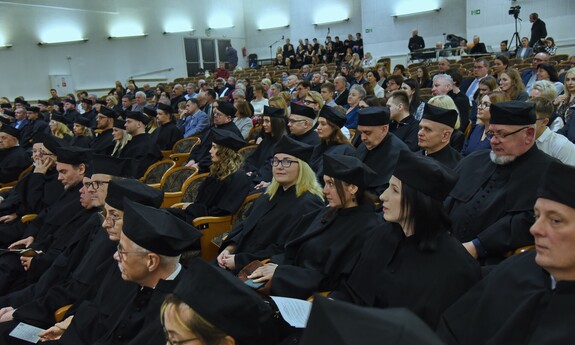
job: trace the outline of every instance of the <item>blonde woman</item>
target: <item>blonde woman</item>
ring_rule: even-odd
[[[57,115],[53,115],[51,120],[49,124],[50,130],[52,135],[60,139],[62,139],[68,142],[73,138],[74,134],[69,128],[66,123],[66,121],[63,116]]]
[[[121,152],[127,144],[132,138],[132,136],[126,132],[125,127],[125,121],[120,119],[114,119],[113,130],[113,139],[115,143],[115,146],[112,153],[112,157],[120,157]]]
[[[221,268],[234,271],[238,271],[253,260],[267,259],[281,251],[295,224],[295,219],[299,219],[303,215],[324,208],[322,190],[311,167],[307,163],[311,157],[313,147],[299,142],[286,136],[282,136],[275,146],[274,154],[269,165],[273,167],[273,178],[264,195],[257,199],[248,218],[234,227],[226,240],[222,245],[223,249],[217,259],[218,264]]]

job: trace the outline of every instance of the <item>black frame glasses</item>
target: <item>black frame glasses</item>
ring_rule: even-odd
[[[525,126],[515,131],[508,133],[496,133],[492,131],[490,131],[486,132],[486,138],[489,140],[496,138],[500,140],[504,139],[510,136],[518,133],[523,130],[530,128],[531,127]]]
[[[89,181],[91,182],[86,182],[82,184],[87,188],[93,187],[96,191],[97,190],[103,185],[105,184],[109,184],[109,181]]]
[[[276,158],[272,158],[270,164],[274,167],[278,167],[281,163],[281,166],[285,168],[288,168],[294,163],[300,164],[299,163],[297,160],[292,160],[286,159],[280,160]]]
[[[105,211],[102,211],[98,213],[103,217],[104,222],[108,222],[111,227],[114,227],[117,221],[121,220],[124,218],[121,216],[109,214]]]

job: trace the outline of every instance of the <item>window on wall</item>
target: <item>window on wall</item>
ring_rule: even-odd
[[[184,42],[186,58],[188,76],[193,76],[206,70],[213,71],[218,67],[220,61],[227,61],[227,57],[225,53],[225,48],[231,40],[223,40],[199,38],[184,38]]]

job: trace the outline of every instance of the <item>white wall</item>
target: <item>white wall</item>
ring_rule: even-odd
[[[217,15],[221,13],[228,15],[230,21],[235,27],[231,29],[212,30],[210,37],[231,39],[233,45],[238,51],[242,65],[241,47],[245,46],[243,1],[219,0],[215,2],[203,2],[201,8],[197,7],[198,2],[190,0],[164,0],[160,2],[128,0],[117,1],[111,0],[77,0],[73,1],[55,0],[49,3],[60,8],[25,6],[21,3],[33,3],[24,0],[14,4],[1,3],[0,8],[0,42],[13,44],[13,48],[0,50],[0,60],[2,64],[2,82],[0,86],[0,95],[12,98],[22,94],[28,99],[44,99],[49,97],[49,74],[72,74],[75,85],[78,90],[88,89],[111,88],[115,80],[126,81],[130,76],[173,67],[172,71],[148,75],[153,78],[165,78],[170,81],[178,77],[187,76],[182,36],[187,35],[194,37],[206,37],[205,29],[214,26],[218,21]],[[43,35],[53,29],[64,29],[56,35],[62,37],[75,31],[90,40],[86,43],[46,46],[37,46],[38,41],[44,40]],[[122,32],[139,28],[149,35],[145,38],[108,40],[111,30],[119,27]],[[166,25],[175,21],[186,23],[197,30],[192,34],[186,33],[163,35]]]

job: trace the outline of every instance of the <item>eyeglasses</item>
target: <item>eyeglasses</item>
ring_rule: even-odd
[[[130,252],[121,250],[123,249],[120,243],[117,246],[117,251],[119,259],[120,262],[124,261],[127,254],[134,254],[143,255],[147,255],[148,253],[137,251],[132,251]]]
[[[109,214],[108,215],[106,211],[103,211],[99,213],[104,219],[105,222],[109,222],[107,223],[112,227],[114,227],[117,221],[121,220],[124,218],[122,217],[117,215]]]
[[[109,184],[109,181],[90,181],[92,182],[87,182],[83,183],[84,187],[89,188],[91,187],[97,190],[102,186],[105,184]]]
[[[276,158],[272,158],[271,163],[273,167],[278,167],[281,163],[281,166],[285,168],[289,168],[292,164],[293,163],[298,163],[299,165],[299,162],[295,160],[291,160],[287,159],[280,160]]]
[[[307,121],[305,119],[297,120],[293,119],[289,119],[288,122],[289,123],[293,123],[291,124],[295,123]]]
[[[521,131],[531,127],[523,127],[519,129],[510,133],[496,133],[492,131],[490,131],[486,132],[486,138],[489,140],[496,138],[500,140],[504,139]]]
[[[491,104],[490,102],[482,102],[478,104],[478,107],[485,108],[489,108]]]
[[[307,105],[313,104],[317,104],[318,102],[311,100],[306,100],[308,99],[304,100],[304,104]]]
[[[163,329],[166,340],[168,344],[173,345],[178,345],[187,343],[195,340],[199,340],[199,338],[198,337],[182,340],[179,341],[171,340],[167,331],[164,326],[164,328]]]

